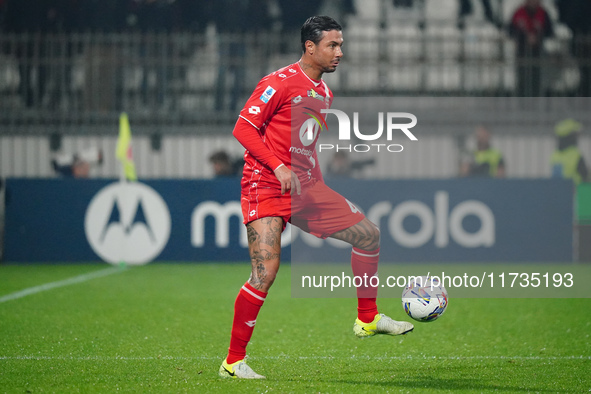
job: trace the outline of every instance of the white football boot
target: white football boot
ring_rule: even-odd
[[[219,369],[219,376],[223,378],[228,378],[255,379],[265,379],[266,377],[262,375],[255,373],[246,363],[246,358],[236,362],[232,364],[228,364],[225,359]]]
[[[362,338],[373,336],[377,334],[396,335],[403,335],[413,330],[414,328],[413,324],[405,321],[396,321],[383,314],[378,314],[371,323],[365,323],[358,319],[356,319],[353,329],[354,332],[357,337]]]

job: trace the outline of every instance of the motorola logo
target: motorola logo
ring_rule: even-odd
[[[118,182],[106,186],[95,195],[88,206],[85,217],[85,231],[87,239],[95,253],[105,261],[110,263],[117,264],[122,262],[133,265],[145,264],[155,259],[162,251],[169,240],[171,225],[171,218],[167,205],[159,194],[149,186],[138,182],[131,183],[123,182]]]

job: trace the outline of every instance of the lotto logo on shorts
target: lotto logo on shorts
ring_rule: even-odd
[[[275,94],[276,90],[270,86],[268,86],[263,93],[259,99],[265,103],[269,103],[268,102],[274,94]]]

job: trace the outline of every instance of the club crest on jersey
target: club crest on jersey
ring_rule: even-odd
[[[267,86],[267,87],[259,99],[265,103],[267,103],[276,92],[276,90],[270,86]]]
[[[323,101],[325,100],[325,97],[321,95],[319,95],[314,89],[310,89],[312,90],[307,91],[307,96],[310,97]]]

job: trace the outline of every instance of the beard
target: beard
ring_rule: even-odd
[[[336,71],[337,67],[335,66],[325,66],[327,67],[323,67],[322,72],[325,73],[332,73]]]

